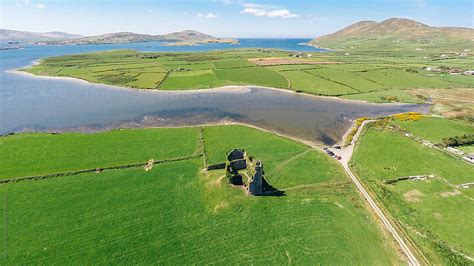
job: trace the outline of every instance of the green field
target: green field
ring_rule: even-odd
[[[343,84],[357,91],[362,92],[373,91],[382,89],[383,86],[370,80],[364,78],[352,72],[348,71],[337,70],[329,69],[317,69],[311,70],[309,72],[319,77],[327,79],[338,83]]]
[[[418,121],[395,121],[394,123],[404,129],[415,135],[431,142],[437,144],[441,143],[444,138],[459,136],[466,134],[474,134],[474,125],[462,121],[458,121],[441,118],[429,117],[430,118],[425,118]]]
[[[194,70],[196,71],[178,72],[172,72],[169,76],[166,81],[161,87],[161,89],[169,90],[173,90],[196,89],[209,88],[213,87],[216,82],[216,77],[212,70]]]
[[[142,89],[176,90],[205,89],[228,85],[254,85],[288,89],[319,95],[336,96],[345,98],[375,102],[413,102],[417,103],[426,101],[409,94],[414,89],[457,88],[474,88],[474,77],[425,71],[424,66],[438,66],[467,69],[474,64],[474,60],[470,55],[461,60],[448,58],[440,61],[435,54],[426,54],[387,52],[356,52],[349,54],[338,52],[296,54],[288,51],[263,49],[233,49],[217,51],[185,53],[172,52],[140,52],[129,50],[112,51],[53,57],[42,59],[40,64],[23,70],[38,75],[74,77],[93,82]],[[286,60],[283,64],[277,63],[263,66],[252,63],[265,58],[269,60],[273,59]],[[317,64],[304,64],[308,62]]]
[[[288,87],[288,83],[284,76],[277,72],[272,70],[258,67],[246,67],[248,68],[226,69],[219,69],[213,70],[218,80],[228,85],[236,84],[239,85],[256,85],[274,87],[280,88],[284,88]]]
[[[321,95],[342,95],[350,93],[355,93],[358,92],[345,85],[339,84],[334,82],[314,75],[307,71],[285,71],[284,74],[291,82],[291,89],[296,90],[301,90],[309,93]]]
[[[474,242],[471,234],[466,231],[474,227],[474,206],[472,202],[474,194],[471,188],[461,188],[457,185],[474,182],[474,170],[472,165],[455,157],[433,148],[425,146],[388,127],[372,126],[363,136],[352,159],[351,167],[370,189],[376,197],[392,215],[410,238],[415,242],[430,264],[454,264],[467,265],[471,263],[464,256],[474,256]],[[432,126],[441,124],[437,120],[423,119],[418,122],[402,122],[408,124],[414,132],[423,132]],[[383,183],[385,181],[414,175],[434,175],[433,178],[419,181],[405,180],[390,184]],[[446,135],[451,135],[450,127],[446,126],[436,129]]]
[[[108,167],[112,166],[145,161],[151,158],[161,159],[182,157],[193,153],[197,148],[196,144],[198,137],[196,130],[192,129],[183,129],[178,131],[170,129],[144,129],[142,130],[122,131],[116,130],[105,133],[85,134],[75,133],[52,135],[44,133],[20,134],[0,139],[0,159],[0,179],[6,179],[14,177],[44,174],[102,167]]]
[[[353,264],[376,265],[402,263],[391,246],[391,241],[380,230],[351,182],[337,163],[321,152],[275,135],[240,126],[217,126],[204,128],[124,130],[90,134],[67,133],[59,135],[37,134],[21,134],[2,138],[1,158],[9,158],[0,168],[2,177],[13,177],[144,161],[150,158],[165,160],[185,156],[195,156],[176,161],[157,164],[148,173],[141,168],[131,168],[20,182],[1,185],[2,245],[6,264],[62,264],[67,261],[82,264],[150,264],[322,264]],[[275,187],[285,192],[285,196],[248,197],[241,189],[231,187],[222,178],[225,170],[203,172],[204,162],[213,163],[223,161],[227,151],[234,147],[243,147],[252,155],[263,160],[267,179]]]

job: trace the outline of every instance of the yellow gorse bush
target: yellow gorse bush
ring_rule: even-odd
[[[392,118],[401,121],[417,121],[422,119],[423,117],[423,115],[419,113],[415,112],[408,112],[406,113],[393,115]]]

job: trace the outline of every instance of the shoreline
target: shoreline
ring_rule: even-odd
[[[141,89],[100,83],[92,82],[78,78],[72,77],[51,76],[39,75],[19,70],[23,68],[27,68],[40,63],[37,59],[31,65],[20,68],[5,70],[6,73],[26,76],[32,78],[69,81],[100,87],[102,86],[107,88],[114,89],[128,90],[136,92],[151,93],[178,94],[187,94],[223,92],[230,93],[248,93],[253,89],[260,89],[269,90],[296,95],[300,95],[304,97],[314,97],[320,99],[332,100],[344,102],[348,102],[362,104],[369,104],[385,106],[400,106],[416,104],[418,103],[377,103],[369,102],[364,100],[346,99],[335,96],[321,95],[317,95],[304,92],[298,92],[288,89],[269,87],[254,85],[227,85],[218,87],[202,89],[178,90]]]
[[[191,128],[209,127],[216,126],[230,126],[234,125],[247,127],[271,134],[294,141],[312,148],[322,149],[325,146],[331,146],[320,143],[291,135],[274,131],[246,123],[226,120],[218,122],[212,122],[200,124],[193,125],[159,126],[137,127],[113,128],[109,128],[87,131],[82,130],[82,131],[77,128],[63,129],[64,131],[55,129],[49,130],[44,130],[17,132],[13,132],[8,134],[0,135],[0,138],[5,137],[16,135],[25,134],[29,134],[40,133],[49,134],[58,133],[63,134],[71,133],[88,134],[92,134],[104,132],[108,132],[116,130],[129,130],[152,129],[163,129],[170,128],[168,129]]]

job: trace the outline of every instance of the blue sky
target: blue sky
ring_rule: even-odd
[[[111,32],[126,31],[154,34],[160,34],[188,29],[193,29],[221,37],[312,37],[332,32],[350,24],[362,20],[374,20],[379,21],[392,17],[403,17],[413,19],[434,26],[455,26],[474,27],[474,13],[473,0],[341,0],[285,0],[270,1],[266,0],[156,0],[106,0],[102,1],[84,0],[80,1],[58,0],[1,0],[0,9],[1,14],[0,28],[34,31],[63,31],[88,35],[93,35]]]

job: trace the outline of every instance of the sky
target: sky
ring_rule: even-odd
[[[393,17],[402,17],[416,20],[432,26],[453,26],[474,27],[474,0],[320,0],[206,0],[104,0],[100,1],[88,0],[0,0],[0,28],[8,29],[40,32],[57,31],[87,35],[126,31],[151,34],[161,34],[189,29],[196,30],[219,37],[250,38],[310,38],[333,32],[353,23],[363,20],[381,21]]]

